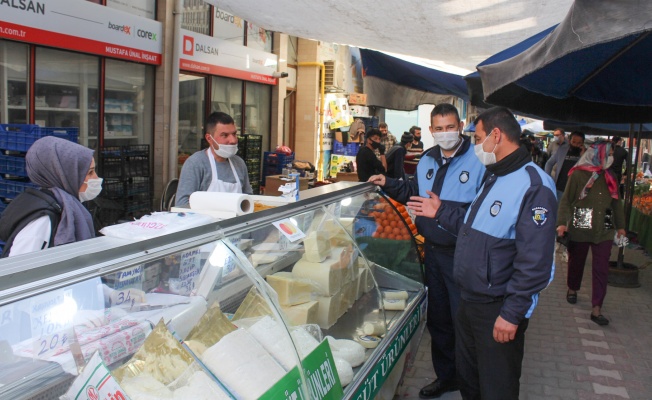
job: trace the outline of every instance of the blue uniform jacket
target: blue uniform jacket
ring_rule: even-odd
[[[548,286],[554,275],[554,252],[557,206],[554,183],[551,177],[532,162],[528,162],[515,171],[503,176],[488,175],[482,188],[462,219],[446,204],[438,210],[436,218],[444,226],[459,233],[454,260],[454,279],[461,288],[461,295],[464,300],[481,303],[502,300],[501,317],[510,323],[519,324],[523,318],[529,318],[537,304],[539,292]]]
[[[449,163],[442,165],[440,146],[436,146],[425,152],[417,166],[416,179],[409,181],[386,178],[386,183],[383,188],[392,198],[401,203],[405,204],[411,196],[430,197],[425,191],[429,190],[438,195],[442,201],[455,208],[468,206],[475,197],[482,184],[485,168],[474,154],[469,137],[464,137],[461,147]],[[416,217],[415,224],[418,231],[428,243],[440,247],[453,248],[456,242],[456,235],[443,228],[433,219],[425,217]]]

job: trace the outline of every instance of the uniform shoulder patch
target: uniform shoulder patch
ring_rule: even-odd
[[[548,218],[548,209],[547,209],[543,207],[536,207],[532,208],[532,218],[536,226],[542,226],[547,222]]]
[[[459,177],[459,179],[461,183],[465,183],[468,182],[469,178],[469,172],[467,171],[462,171]]]
[[[428,180],[432,179],[432,178],[434,175],[434,169],[430,169],[427,171],[426,178]]]
[[[494,202],[490,208],[490,215],[494,217],[498,215],[500,211],[502,206],[502,202],[500,201],[494,201]]]

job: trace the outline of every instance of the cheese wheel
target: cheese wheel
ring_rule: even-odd
[[[272,275],[268,275],[266,279],[269,285],[275,290],[278,295],[279,303],[283,306],[290,306],[305,303],[310,301],[313,288],[309,280],[296,278],[291,272],[279,272]]]
[[[331,248],[328,233],[321,231],[313,231],[308,234],[304,241],[304,248],[305,252],[304,257],[311,262],[322,262],[327,258],[330,252]]]
[[[372,349],[378,346],[378,345],[381,340],[379,337],[371,335],[361,335],[355,337],[355,341],[364,347],[370,349]]]
[[[383,291],[383,295],[384,299],[393,300],[407,300],[408,298],[408,292],[403,290],[385,290],[387,291]]]
[[[313,324],[317,323],[317,317],[319,306],[318,301],[309,301],[309,302],[297,305],[291,306],[281,306],[283,312],[288,319],[292,325],[296,325]]]
[[[332,296],[320,296],[317,301],[319,302],[317,317],[317,324],[323,329],[328,329],[336,322],[340,315],[341,305],[341,292],[337,292]]]

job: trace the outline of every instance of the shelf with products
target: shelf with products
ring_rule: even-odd
[[[337,184],[303,192],[306,200],[215,223],[198,214],[170,213],[168,222],[117,225],[110,235],[0,261],[0,311],[13,317],[0,332],[0,340],[7,341],[2,356],[6,366],[0,373],[0,396],[58,398],[76,382],[85,382],[84,367],[96,350],[118,388],[137,398],[145,380],[163,390],[176,392],[182,385],[193,391],[225,391],[237,398],[285,398],[294,394],[298,398],[358,398],[363,392],[372,399],[391,373],[401,372],[394,366],[409,348],[410,341],[422,328],[425,293],[423,285],[366,259],[353,234],[355,208],[363,209],[369,201],[383,201],[369,184]],[[162,225],[183,229],[160,236],[142,235],[147,230],[161,232]],[[388,310],[397,307],[388,297],[398,297],[402,310]],[[202,379],[183,379],[182,372]],[[81,350],[69,346],[73,337]],[[191,367],[194,356],[203,362]],[[300,231],[307,237],[293,240]],[[122,229],[123,238],[114,237]],[[178,368],[163,368],[174,363]]]

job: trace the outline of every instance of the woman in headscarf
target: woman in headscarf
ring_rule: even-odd
[[[607,325],[610,321],[600,313],[606,293],[610,254],[616,231],[618,236],[626,236],[624,212],[619,197],[617,181],[609,168],[613,160],[613,150],[610,142],[596,142],[588,148],[577,163],[569,172],[569,179],[559,205],[557,234],[561,236],[568,232],[568,252],[567,301],[572,304],[577,303],[577,293],[580,289],[585,263],[589,248],[592,250],[592,307],[591,320],[599,325]]]
[[[33,183],[48,191],[46,200],[51,202],[52,196],[56,202],[55,207],[60,210],[59,224],[54,224],[51,217],[42,213],[26,215],[25,205],[29,204],[27,196],[43,197],[41,192],[23,193],[13,200],[5,210],[0,221],[0,237],[8,241],[9,248],[3,254],[11,256],[93,238],[95,234],[92,217],[81,202],[92,200],[101,192],[102,179],[98,177],[95,171],[95,163],[92,150],[75,143],[54,137],[49,136],[37,140],[30,148],[25,156],[27,173]]]

